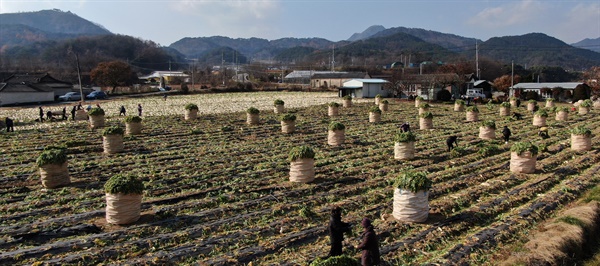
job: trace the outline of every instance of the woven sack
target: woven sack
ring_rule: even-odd
[[[328,116],[338,116],[339,114],[339,112],[338,107],[328,106]]]
[[[198,111],[197,109],[193,109],[189,110],[186,110],[184,115],[184,119],[187,120],[192,120],[197,119],[197,115]]]
[[[88,120],[88,116],[86,111],[82,109],[81,110],[77,110],[75,114],[75,121],[83,121]]]
[[[251,125],[255,125],[259,124],[259,114],[253,114],[247,113],[247,118],[246,120],[247,124]]]
[[[124,194],[118,193],[116,194],[106,193],[106,221],[111,224],[116,224],[121,225],[130,224],[136,222],[140,217],[141,208],[142,196],[141,194]]]
[[[410,192],[412,191],[396,188],[394,189],[393,208],[393,217],[398,220],[406,222],[413,222],[418,223],[427,221],[429,211],[429,207],[428,198],[429,192],[421,190],[416,193]]]
[[[580,115],[584,115],[589,113],[590,112],[590,108],[589,107],[585,107],[579,106],[578,112]]]
[[[389,104],[383,103],[379,103],[379,107],[381,111],[386,112],[389,110]]]
[[[344,144],[345,140],[345,130],[329,130],[328,133],[328,139],[327,141],[328,145],[337,146]]]
[[[587,151],[591,150],[591,137],[590,137],[583,135],[579,135],[571,134],[571,149],[575,151]]]
[[[500,112],[500,116],[510,116],[510,107],[500,107],[499,112]]]
[[[419,105],[423,102],[420,100],[415,100],[415,107],[419,107]]]
[[[381,114],[379,113],[373,112],[369,112],[369,122],[374,123],[379,123],[381,120]]]
[[[495,129],[488,127],[481,126],[480,128],[479,126],[479,138],[480,138],[484,140],[491,140],[495,139]]]
[[[126,134],[129,135],[136,135],[141,134],[142,127],[142,123],[140,122],[127,122],[125,123],[126,127]]]
[[[593,102],[593,108],[596,109],[600,109],[600,101],[598,100],[597,100]]]
[[[289,179],[293,182],[308,183],[313,181],[315,176],[314,163],[314,159],[302,158],[304,159],[299,159],[291,162],[290,165]]]
[[[104,153],[108,154],[112,154],[116,153],[121,152],[124,150],[123,137],[122,135],[116,134],[115,135],[111,135],[103,136],[103,145]]]
[[[295,121],[281,121],[281,129],[283,133],[291,133],[295,132]]]
[[[546,117],[545,117],[534,115],[533,120],[533,124],[534,126],[545,127],[546,125]]]
[[[515,100],[510,100],[509,103],[510,101],[511,107],[515,107],[516,109],[517,105],[517,101]]]
[[[457,112],[461,112],[465,110],[464,105],[459,104],[455,103],[454,106],[454,111]]]
[[[466,118],[467,122],[477,122],[478,120],[478,113],[476,112],[466,112]]]
[[[528,103],[527,106],[527,110],[530,111],[534,111],[535,109],[535,105],[537,104],[532,103]]]
[[[583,100],[578,100],[577,102],[573,103],[574,108],[575,107],[579,107],[582,102],[583,104]]]
[[[524,152],[520,155],[514,152],[511,152],[510,168],[510,172],[517,173],[523,173],[527,174],[535,172],[536,161],[537,157],[532,155],[530,152]]]
[[[284,112],[284,105],[275,105],[274,108],[274,113],[279,114]]]
[[[428,109],[430,108],[421,108],[421,106],[418,110],[418,114],[420,115],[430,110]]]
[[[560,112],[557,112],[555,116],[555,120],[560,121],[567,121],[568,119],[568,112],[562,111],[558,111]]]
[[[555,103],[552,101],[546,101],[545,106],[547,108],[551,108],[555,106]]]
[[[375,97],[375,105],[379,105],[381,101],[381,98],[377,97]]]
[[[47,188],[54,188],[62,186],[69,185],[70,183],[70,179],[68,169],[68,164],[69,163],[65,162],[61,164],[49,164],[43,165],[39,167],[42,185]]]
[[[420,128],[421,130],[428,129],[432,129],[433,127],[433,122],[431,118],[419,118],[419,122]]]
[[[411,141],[412,142],[395,142],[394,147],[394,159],[401,160],[409,160],[414,158],[415,156],[415,142]]]
[[[105,123],[105,119],[104,115],[97,115],[95,116],[89,116],[90,126],[92,128],[99,128],[104,127]]]
[[[343,101],[343,107],[347,108],[352,107],[352,100],[350,99],[346,99],[344,100]]]

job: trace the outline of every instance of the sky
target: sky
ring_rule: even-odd
[[[10,13],[57,9],[71,12],[85,19],[100,25],[113,33],[133,36],[167,46],[185,37],[199,37],[222,36],[234,38],[248,38],[253,37],[271,40],[288,37],[303,38],[319,37],[332,41],[346,40],[354,33],[361,32],[373,25],[381,25],[387,28],[399,27],[418,28],[485,40],[494,37],[521,35],[534,32],[544,33],[570,44],[588,38],[600,38],[600,0],[371,0],[161,0],[0,0],[0,13]]]

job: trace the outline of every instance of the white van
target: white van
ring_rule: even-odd
[[[466,96],[472,98],[476,98],[478,97],[485,100],[486,96],[483,92],[483,91],[484,90],[475,88],[473,89],[467,89]]]

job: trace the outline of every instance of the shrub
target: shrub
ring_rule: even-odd
[[[430,105],[427,103],[421,103],[420,105],[419,103],[419,108],[430,108]]]
[[[444,89],[441,89],[437,94],[437,100],[442,101],[446,101],[446,102],[451,100],[452,96],[452,95],[448,90]]]
[[[406,132],[403,132],[399,133],[394,136],[394,141],[397,142],[412,142],[416,141],[416,135],[410,131]]]
[[[307,146],[299,146],[291,149],[291,150],[288,157],[290,161],[294,161],[300,159],[314,159],[315,155],[315,153],[312,148],[311,148]]]
[[[472,106],[467,107],[466,111],[468,112],[472,112],[479,113],[479,111],[477,107],[477,106],[474,105]]]
[[[372,106],[369,110],[370,113],[377,113],[381,114],[382,112],[379,108],[378,106]]]
[[[494,129],[495,131],[496,127],[495,121],[491,120],[484,120],[486,121],[482,121],[481,125],[484,127]]]
[[[276,99],[275,101],[274,99],[274,106],[280,105],[284,105],[285,103],[284,101],[280,99]]]
[[[418,96],[414,99],[417,100],[421,101],[425,99],[424,98],[420,96]]]
[[[586,88],[584,86],[578,85],[573,91],[573,101],[584,100],[589,98],[589,95]]]
[[[248,108],[246,111],[248,114],[259,114],[260,112],[257,108],[253,107]]]
[[[185,109],[188,110],[197,110],[199,109],[197,105],[192,103],[189,103],[185,105]]]
[[[513,152],[518,153],[516,154],[520,155],[524,152],[528,151],[534,156],[538,154],[538,147],[530,142],[515,142],[511,147],[510,151]]]
[[[433,114],[430,112],[425,112],[419,115],[422,118],[430,119],[433,118]]]
[[[332,102],[328,103],[328,106],[333,107],[338,107],[341,105],[339,103],[335,102]]]
[[[105,183],[104,188],[106,193],[115,194],[119,193],[124,194],[142,194],[144,189],[143,182],[131,175],[127,175],[115,174]]]
[[[105,115],[105,114],[104,110],[98,107],[96,107],[89,110],[88,115],[93,116],[98,116]]]
[[[575,127],[570,130],[571,134],[578,135],[585,135],[586,137],[590,137],[592,134],[591,130],[588,128],[582,125],[580,125]]]
[[[500,150],[498,146],[498,145],[491,144],[482,147],[478,150],[478,154],[482,157],[488,157],[498,153]]]
[[[402,173],[395,179],[394,186],[396,188],[408,190],[415,193],[421,190],[425,190],[429,189],[432,185],[432,181],[427,178],[427,172],[419,172],[411,170],[407,170]]]
[[[331,131],[339,130],[343,130],[345,129],[345,125],[341,124],[343,123],[337,122],[334,122],[330,123],[330,124],[328,128]]]
[[[35,163],[39,166],[41,166],[49,164],[61,164],[67,161],[66,149],[62,148],[57,148],[53,149],[47,149],[42,152],[38,157]]]
[[[346,95],[342,98],[345,100],[352,100],[352,96],[350,95]]]
[[[499,105],[502,107],[506,107],[510,108],[511,106],[510,102],[503,102]]]
[[[383,100],[379,103],[388,104],[389,104],[389,101],[384,99],[385,100]]]
[[[128,116],[125,118],[125,122],[130,123],[140,123],[142,120],[142,118],[138,116]]]
[[[313,261],[309,266],[360,266],[360,263],[355,259],[354,258],[347,255],[339,255],[341,256],[336,256],[325,258],[318,258]]]
[[[296,116],[293,114],[286,114],[282,116],[281,117],[281,121],[296,121]]]
[[[103,136],[112,135],[122,135],[124,134],[124,130],[120,127],[116,126],[112,126],[104,129],[102,133]]]
[[[548,115],[547,111],[543,109],[539,109],[539,110],[535,112],[535,116],[542,117],[548,117]]]
[[[464,100],[458,99],[459,100],[455,100],[455,104],[461,105],[465,105],[466,104]]]

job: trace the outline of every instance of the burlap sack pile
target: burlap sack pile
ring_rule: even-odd
[[[418,110],[418,114],[420,115],[424,113],[429,111],[429,108],[421,108],[421,106]]]
[[[590,108],[588,107],[579,106],[578,112],[580,115],[584,115],[589,113],[590,112]]]
[[[426,221],[428,217],[429,209],[428,199],[429,191],[417,191],[417,194],[407,190],[396,188],[394,189],[393,208],[393,217],[398,220],[406,222],[414,222],[418,223]]]
[[[374,112],[370,112],[369,115],[369,122],[373,123],[377,123],[381,121],[381,114],[379,113]]]
[[[500,107],[499,112],[500,112],[500,116],[510,116],[510,107]]]
[[[290,168],[289,177],[290,181],[295,182],[306,183],[313,182],[315,174],[314,165],[314,159],[299,159],[290,163]]]
[[[134,223],[140,218],[142,195],[140,194],[124,194],[118,193],[116,194],[106,193],[106,220],[108,223],[121,225]]]
[[[253,114],[247,113],[247,116],[246,123],[250,125],[255,125],[259,124],[259,114]]]
[[[64,162],[63,164],[49,164],[43,165],[39,168],[40,170],[41,181],[43,186],[47,188],[54,188],[62,186],[69,185],[70,183],[70,179],[68,169],[68,162]]]
[[[105,119],[104,115],[97,115],[95,116],[89,116],[90,126],[92,128],[99,128],[104,127],[105,123]]]
[[[377,97],[375,97],[375,105],[379,105],[381,102],[381,98]]]
[[[457,112],[461,112],[465,110],[465,109],[464,105],[459,104],[455,103],[454,106],[454,111]]]
[[[394,147],[394,159],[401,160],[409,160],[414,158],[415,156],[415,142],[395,142]]]
[[[571,134],[571,149],[575,151],[587,151],[591,150],[591,137],[589,137],[585,135],[577,135]]]
[[[535,171],[536,162],[537,156],[532,156],[530,152],[524,152],[520,155],[514,152],[511,152],[510,168],[510,172],[517,173],[523,173],[527,174],[536,172]]]
[[[284,105],[275,105],[274,108],[274,113],[279,114],[284,112]]]
[[[126,122],[126,134],[129,135],[136,135],[141,134],[142,127],[142,123],[140,122]]]
[[[281,121],[281,129],[283,133],[293,133],[295,130],[295,121]]]
[[[345,142],[345,130],[329,130],[328,133],[328,142],[327,140],[328,145],[336,146],[341,145]]]
[[[527,103],[527,110],[530,111],[534,111],[535,109],[536,104],[532,103]]]
[[[491,140],[495,139],[495,129],[481,126],[479,129],[479,138],[486,140]]]
[[[114,135],[111,135],[103,136],[103,145],[104,153],[108,154],[112,154],[122,152],[124,149],[123,136],[118,134]]]
[[[339,110],[338,110],[339,108],[338,107],[328,106],[328,115],[331,116],[338,116],[339,114]]]
[[[466,112],[466,118],[467,122],[477,122],[478,120],[478,113],[476,112]]]
[[[420,129],[432,129],[433,127],[433,122],[431,118],[420,118],[419,121]]]
[[[546,101],[545,107],[547,108],[551,108],[555,106],[555,103],[552,101]]]
[[[560,121],[567,121],[568,119],[568,112],[562,111],[558,111],[560,112],[557,112],[555,116],[555,120]]]
[[[538,116],[539,115],[534,115],[533,120],[533,124],[534,126],[545,127],[546,125],[546,117]]]
[[[415,100],[415,107],[419,107],[419,105],[423,102],[420,100]]]
[[[511,100],[509,101],[511,105],[511,107],[515,107],[516,108],[517,106],[516,102],[517,104],[516,98],[515,100]]]
[[[186,110],[185,114],[184,115],[184,119],[187,120],[193,120],[197,118],[198,109],[193,109],[191,110]]]
[[[379,103],[379,107],[381,111],[386,112],[389,110],[389,104],[387,103]]]

